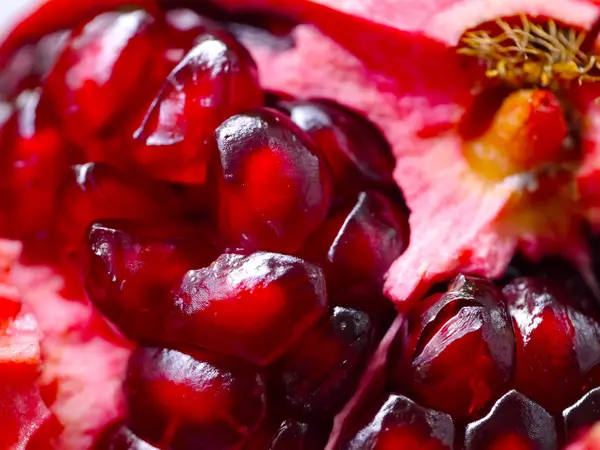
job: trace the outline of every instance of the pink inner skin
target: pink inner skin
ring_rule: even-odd
[[[11,281],[22,291],[24,303],[30,306],[38,320],[39,325],[43,333],[42,348],[45,366],[41,380],[43,394],[54,412],[65,427],[61,440],[61,450],[88,450],[103,427],[123,415],[123,400],[121,396],[121,383],[132,346],[116,333],[82,296],[72,300],[60,294],[65,286],[64,278],[49,267],[28,267],[19,265],[14,268]]]

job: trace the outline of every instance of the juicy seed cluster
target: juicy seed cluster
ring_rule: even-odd
[[[574,80],[578,83],[600,81],[600,55],[585,48],[588,40],[585,32],[559,26],[551,18],[542,25],[534,23],[526,15],[521,15],[521,25],[512,25],[502,18],[495,20],[498,31],[476,30],[467,32],[461,40],[462,46],[457,50],[461,54],[475,57],[487,64],[487,77],[497,78],[513,86],[527,85],[557,88]]]
[[[247,450],[323,449],[336,416],[354,393],[379,339],[393,316],[393,305],[381,295],[384,276],[391,263],[406,249],[409,237],[408,214],[392,178],[393,162],[389,147],[376,127],[356,113],[327,101],[286,99],[264,94],[251,54],[225,29],[189,10],[157,12],[133,11],[104,13],[76,26],[57,53],[55,64],[18,95],[27,101],[14,107],[0,137],[10,151],[1,169],[6,181],[0,187],[18,190],[17,201],[4,208],[27,225],[20,235],[18,227],[2,229],[31,244],[40,240],[51,244],[60,267],[75,264],[82,273],[85,292],[95,307],[137,346],[130,359],[123,385],[126,409],[120,421],[108,428],[97,444],[98,449]],[[44,208],[34,208],[31,199],[44,191]],[[12,161],[25,160],[25,171]],[[49,177],[46,163],[57,169]]]

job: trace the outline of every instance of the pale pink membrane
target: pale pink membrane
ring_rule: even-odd
[[[12,274],[12,281],[21,290],[24,303],[32,309],[43,334],[41,347],[44,364],[42,379],[42,391],[52,410],[65,427],[60,440],[60,450],[81,450],[90,449],[97,437],[107,425],[123,416],[123,402],[121,388],[127,362],[132,346],[108,325],[82,294],[75,298],[68,298],[62,294],[65,287],[65,278],[50,267],[35,267],[16,265]]]

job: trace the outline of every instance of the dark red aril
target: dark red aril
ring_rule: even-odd
[[[386,196],[375,191],[367,191],[359,194],[356,202],[351,209],[336,214],[325,222],[306,242],[299,254],[320,265],[326,273],[328,292],[332,303],[351,307],[367,311],[391,309],[392,304],[382,296],[384,277],[391,264],[402,254],[408,245],[409,233],[408,214]]]
[[[222,121],[235,114],[258,107],[263,103],[263,93],[259,85],[256,66],[247,50],[226,33],[210,31],[200,36],[195,46],[183,58],[170,74],[135,135],[137,142],[133,147],[133,158],[136,164],[148,173],[158,178],[181,183],[199,183],[205,181],[208,159],[214,147],[213,134]]]
[[[500,450],[504,449],[519,450],[556,450],[558,446],[557,434],[554,420],[550,414],[539,405],[518,392],[513,390],[506,394],[497,401],[487,415],[481,419],[468,425],[465,434],[465,450]]]
[[[121,424],[117,424],[117,425],[110,427],[104,432],[102,436],[94,446],[92,450],[158,450],[157,448],[149,444],[138,437],[125,426]]]
[[[462,275],[457,277],[444,294],[435,294],[417,304],[409,313],[395,339],[389,354],[390,382],[393,390],[405,393],[422,405],[449,413],[457,422],[479,417],[486,406],[505,390],[513,372],[515,339],[509,317],[500,291],[491,281]]]
[[[87,294],[97,308],[102,312],[129,337],[137,340],[152,341],[157,331],[161,329],[165,317],[172,309],[171,289],[190,269],[210,264],[217,255],[214,240],[214,233],[207,227],[167,223],[151,223],[128,221],[108,221],[94,224],[88,232],[87,250],[84,261],[84,283]]]
[[[324,321],[315,328],[305,333],[296,346],[290,349],[288,354],[277,368],[277,397],[291,413],[305,420],[320,418],[332,418],[342,407],[354,392],[374,345],[375,332],[371,321],[366,313],[336,306]]]
[[[574,404],[563,411],[562,415],[565,427],[565,432],[567,441],[571,441],[579,437],[587,431],[597,422],[600,421],[600,388],[595,388],[586,394]]]
[[[251,368],[209,353],[197,351],[185,353],[175,350],[142,347],[136,350],[130,360],[125,387],[128,410],[127,425],[139,437],[160,448],[168,448],[174,450],[196,450],[235,449],[252,435],[263,419],[265,407],[264,379]]]
[[[453,450],[454,438],[454,425],[451,417],[447,414],[421,407],[407,397],[391,394],[383,403],[380,408],[356,434],[346,441],[342,448],[344,450],[394,450],[398,449],[413,450]]]
[[[329,433],[322,423],[314,424],[309,424],[290,419],[279,421],[270,420],[268,419],[246,444],[242,448],[242,450],[321,450],[325,447]]]
[[[174,189],[165,183],[145,177],[139,174],[125,172],[103,163],[87,163],[75,166],[61,186],[57,205],[56,230],[61,238],[67,243],[66,252],[72,251],[72,247],[78,248],[81,244],[87,227],[97,221],[107,219],[142,219],[150,221],[163,221],[167,219],[175,220],[183,215],[181,200]]]
[[[583,395],[585,385],[600,385],[600,379],[593,380],[588,379],[600,361],[600,324],[594,311],[589,306],[591,300],[583,296],[575,297],[558,278],[528,277],[517,279],[507,284],[503,291],[514,326],[516,341],[516,362],[513,387],[545,408],[552,413],[559,413]]]
[[[51,226],[59,186],[62,178],[69,171],[69,149],[59,131],[52,122],[49,111],[40,104],[40,89],[22,92],[15,101],[16,108],[3,125],[0,141],[2,148],[0,156],[0,207],[2,211],[0,218],[0,228],[5,236],[22,239],[31,239],[42,233],[47,233]]]
[[[292,253],[298,250],[308,235],[321,225],[329,209],[331,201],[331,185],[329,169],[310,139],[282,113],[268,108],[261,108],[249,113],[234,116],[226,120],[215,132],[221,171],[218,181],[219,211],[219,227],[228,246],[233,249],[264,250]]]
[[[293,122],[306,132],[317,142],[332,170],[336,197],[347,200],[363,189],[371,187],[388,190],[393,184],[392,173],[395,163],[389,146],[380,131],[366,119],[353,111],[326,100],[292,101],[280,100],[275,106],[289,114]]]
[[[156,57],[157,50],[165,47],[163,34],[164,26],[159,20],[142,9],[128,12],[109,12],[98,15],[73,31],[65,49],[59,57],[45,84],[44,95],[56,112],[64,131],[71,140],[85,147],[109,130],[111,126],[122,126],[118,121],[135,111],[134,105],[144,102],[150,92],[150,99],[158,89],[171,68],[168,62]]]
[[[188,272],[173,293],[174,312],[171,317],[165,319],[165,337],[243,359],[259,365],[267,365],[284,353],[300,336],[323,316],[327,309],[325,282],[321,269],[316,266],[294,257],[275,253],[259,252],[246,256],[235,254],[223,254],[209,267]]]

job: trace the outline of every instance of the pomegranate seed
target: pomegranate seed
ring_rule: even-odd
[[[136,135],[139,145],[134,145],[134,161],[147,172],[159,178],[182,183],[198,183],[206,180],[206,166],[212,145],[214,131],[224,119],[234,114],[260,106],[263,100],[263,94],[258,81],[256,66],[246,49],[224,32],[203,34],[197,41],[197,45],[188,53],[167,78],[164,86],[155,100]]]
[[[406,397],[397,395],[389,395],[381,407],[367,424],[345,443],[344,450],[383,450],[404,449],[441,450],[453,448],[454,434],[454,426],[450,415],[421,407]]]
[[[574,404],[563,411],[562,415],[565,426],[566,436],[568,441],[574,440],[582,435],[600,419],[600,388],[595,388],[586,394]]]
[[[105,432],[100,440],[94,445],[94,450],[158,450],[157,448],[140,439],[126,427],[120,424],[118,426],[109,428]]]
[[[58,130],[52,125],[47,111],[40,106],[40,90],[25,91],[16,99],[17,109],[4,125],[2,136],[3,155],[0,156],[0,207],[6,216],[5,223],[0,225],[5,234],[17,238],[30,238],[41,232],[45,232],[50,228],[60,181],[68,171],[68,149]]]
[[[343,199],[352,198],[362,189],[370,187],[387,188],[393,185],[392,173],[395,162],[388,144],[376,127],[358,114],[332,102],[321,100],[311,101],[279,101],[275,106],[288,113],[294,123],[304,130],[317,142],[332,170],[336,196]]]
[[[291,256],[260,252],[247,256],[232,254],[222,254],[210,267],[188,272],[181,283],[174,291],[174,305],[177,310],[171,323],[167,325],[168,334],[180,342],[190,343],[217,352],[232,355],[259,365],[269,364],[280,355],[325,313],[327,300],[323,275],[318,267]]]
[[[316,328],[307,332],[297,345],[291,349],[279,368],[278,382],[279,390],[277,398],[283,399],[287,408],[306,419],[321,417],[331,417],[340,410],[355,390],[370,353],[373,349],[374,330],[368,315],[360,311],[336,307],[327,319]]]
[[[129,12],[109,12],[101,14],[74,30],[66,47],[46,81],[45,88],[47,99],[54,107],[69,138],[84,147],[113,125],[118,125],[118,121],[132,106],[142,102],[149,91],[152,95],[157,91],[170,69],[168,64],[155,56],[157,48],[164,48],[161,23],[145,11],[137,10]]]
[[[455,420],[461,421],[479,416],[483,408],[504,390],[512,374],[514,355],[514,337],[510,321],[500,292],[490,281],[461,275],[455,279],[445,294],[436,294],[419,303],[409,313],[392,346],[389,359],[391,385],[398,391],[407,392],[418,402],[428,407],[450,413]]]
[[[514,326],[516,338],[516,365],[513,383],[514,387],[552,413],[559,413],[579,398],[588,373],[600,363],[600,326],[593,311],[585,309],[586,302],[590,303],[589,299],[579,297],[575,299],[563,283],[559,283],[554,279],[526,277],[514,280],[505,287],[503,291]],[[544,373],[543,378],[538,375]]]
[[[59,193],[58,206],[59,215],[57,219],[56,228],[60,236],[68,242],[79,246],[89,225],[99,220],[108,219],[136,219],[157,220],[182,216],[180,200],[173,189],[169,186],[136,174],[123,172],[103,163],[89,163],[75,166],[64,182]]]
[[[385,196],[374,191],[361,192],[356,203],[351,210],[337,214],[326,221],[324,225],[309,238],[299,254],[320,265],[326,274],[328,291],[332,302],[368,311],[390,308],[392,303],[382,296],[384,276],[390,266],[404,251],[408,245],[409,233],[408,216],[403,210],[395,205]]]
[[[97,307],[129,337],[139,340],[151,340],[161,327],[166,315],[172,308],[170,290],[191,268],[210,264],[216,255],[209,230],[203,231],[196,227],[168,224],[147,224],[143,222],[118,221],[93,224],[89,232],[84,282],[87,294]]]
[[[242,248],[248,250],[266,250],[292,253],[298,250],[307,236],[321,224],[330,206],[330,176],[326,163],[321,160],[310,139],[283,114],[274,110],[262,108],[251,113],[234,116],[224,122],[216,131],[216,137],[222,171],[222,175],[219,179],[219,225],[230,248]]]
[[[325,446],[329,432],[323,430],[322,424],[307,424],[288,419],[283,421],[266,421],[258,432],[243,446],[243,450],[322,450]]]
[[[481,419],[467,426],[465,438],[465,450],[477,450],[482,449],[499,450],[503,449],[520,450],[554,450],[558,449],[556,428],[552,416],[540,406],[518,392],[513,390],[506,394],[497,401],[487,415]]]
[[[248,367],[233,363],[208,353],[197,351],[189,354],[174,350],[141,347],[131,356],[125,388],[129,413],[127,424],[136,435],[160,448],[167,447],[174,450],[196,450],[235,449],[254,432],[263,418],[265,407],[264,383],[261,377]]]

